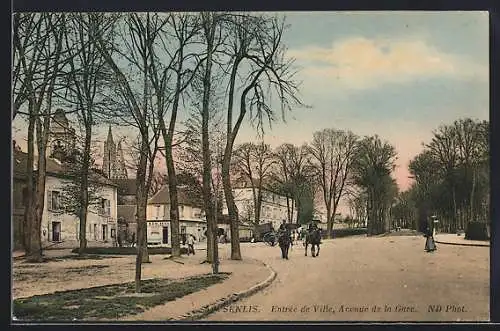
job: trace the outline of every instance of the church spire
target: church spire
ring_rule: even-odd
[[[107,140],[108,143],[113,143],[112,131],[111,130],[111,125],[109,125]]]

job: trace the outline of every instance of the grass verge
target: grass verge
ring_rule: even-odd
[[[135,287],[134,282],[95,287],[76,290],[62,291],[44,295],[39,295],[27,298],[16,299],[13,303],[13,313],[18,321],[63,321],[109,319],[113,319],[140,313],[152,307],[163,304],[221,282],[228,277],[230,273],[221,273],[217,275],[209,274],[191,277],[180,280],[158,279],[142,280],[142,293],[135,293]]]

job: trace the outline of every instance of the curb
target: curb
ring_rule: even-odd
[[[448,245],[463,246],[481,247],[490,247],[490,245],[489,244],[485,244],[467,243],[457,243],[447,242],[435,240],[436,243]]]
[[[172,318],[168,320],[175,321],[192,321],[201,319],[230,304],[247,297],[252,295],[268,286],[273,282],[277,275],[277,274],[270,266],[265,263],[262,264],[272,273],[265,280],[245,290],[231,294],[212,303],[182,315],[176,318]]]

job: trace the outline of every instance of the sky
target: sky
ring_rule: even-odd
[[[289,28],[283,37],[283,42],[288,48],[287,55],[295,58],[298,69],[297,79],[301,81],[300,97],[310,108],[297,108],[286,114],[286,122],[279,120],[272,123],[272,128],[266,127],[265,141],[274,147],[285,142],[300,144],[310,142],[315,131],[327,128],[350,130],[361,136],[377,134],[394,146],[398,154],[394,176],[401,191],[410,187],[408,162],[422,150],[422,143],[430,141],[434,129],[443,124],[450,124],[458,118],[489,119],[489,24],[487,12],[449,12],[285,12]],[[255,131],[248,122],[243,125],[237,142],[255,141]],[[16,125],[15,136],[26,136],[21,124]],[[100,141],[104,141],[107,128],[101,128],[98,132]]]
[[[273,123],[272,130],[267,132],[265,141],[274,145],[284,142],[299,144],[311,141],[313,132],[326,128],[348,129],[361,136],[377,134],[397,148],[398,158],[394,175],[401,191],[410,187],[408,162],[422,150],[422,143],[431,140],[432,131],[442,124],[449,124],[459,118],[489,119],[489,50],[488,13],[482,12],[285,12],[290,27],[283,39],[288,48],[288,54],[296,59],[296,63],[301,69],[298,76],[302,81],[301,96],[304,103],[311,105],[312,109],[297,109],[287,114],[286,123]],[[255,135],[248,125],[240,135],[241,140],[251,140]]]

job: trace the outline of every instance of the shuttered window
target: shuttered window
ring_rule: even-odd
[[[54,191],[48,191],[48,195],[47,199],[48,203],[48,210],[51,211],[58,211],[61,209],[60,192],[58,191],[52,190]]]

